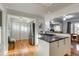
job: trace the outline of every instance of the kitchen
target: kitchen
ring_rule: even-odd
[[[78,35],[79,31],[79,17],[78,19],[79,13],[77,12],[73,13],[70,13],[66,15],[60,16],[56,18],[54,18],[54,19],[49,21],[49,28],[48,26],[49,30],[47,31],[42,31],[38,34],[40,34],[39,42],[41,47],[42,46],[45,48],[41,48],[42,51],[46,51],[45,54],[43,53],[40,54],[46,55],[50,55],[51,56],[52,55],[57,56],[55,55],[59,56],[62,55],[60,56],[65,55],[63,56],[68,55],[79,55],[77,52],[79,51],[79,43],[78,45],[79,41],[79,33]],[[43,44],[41,44],[42,41]],[[57,45],[57,49],[56,47]]]
[[[39,49],[43,52],[40,52],[41,55],[54,56],[58,56],[67,55],[71,55],[70,51],[71,53],[71,41],[70,34],[66,33],[63,32],[63,23],[64,21],[60,18],[55,18],[49,22],[50,26],[51,27],[47,27],[51,30],[46,31],[42,31],[38,34],[40,34],[39,37],[40,35],[39,39],[39,43],[40,45],[38,46],[42,48]],[[41,46],[42,46],[43,47],[41,47]]]
[[[40,3],[36,4],[35,3],[33,4],[19,4],[15,3],[17,4],[3,4],[6,8],[7,10],[7,14],[6,14],[7,19],[5,23],[6,23],[5,25],[6,29],[4,35],[5,33],[4,37],[6,35],[5,39],[3,39],[4,43],[5,43],[4,46],[6,48],[2,48],[6,51],[2,51],[6,53],[4,54],[8,54],[6,52],[10,51],[9,50],[8,46],[9,47],[13,49],[15,49],[14,47],[18,48],[19,46],[24,47],[22,46],[26,47],[26,45],[30,44],[31,43],[32,44],[31,47],[35,48],[35,50],[31,49],[34,53],[34,50],[36,54],[30,53],[34,56],[66,56],[75,55],[79,55],[75,53],[78,52],[76,50],[79,50],[79,46],[77,45],[77,48],[74,49],[73,45],[74,47],[76,44],[73,43],[77,43],[78,41],[79,25],[78,27],[79,23],[79,15],[78,17],[79,13],[77,12],[79,12],[76,6],[78,6],[79,4],[69,4],[71,3],[67,4],[63,3],[64,4],[57,3],[59,4],[50,4],[49,9],[51,9],[45,12],[45,4],[38,4]],[[19,50],[16,51],[21,52],[23,53],[18,55],[25,55],[24,52],[26,51],[27,53],[29,49],[27,47],[26,50],[25,49]],[[27,22],[31,20],[34,20],[31,26],[29,26]],[[27,40],[29,43],[27,44],[26,44],[25,40]],[[29,29],[33,28],[32,29],[34,29],[30,31]],[[17,8],[20,7],[23,6],[23,8]],[[10,46],[11,44],[9,43],[12,43],[12,46]],[[14,50],[12,54],[15,53]],[[16,41],[17,47],[15,44]],[[32,25],[33,25],[35,26],[33,27]],[[20,42],[20,43],[17,42],[21,41]],[[73,52],[73,51],[76,51],[76,52]],[[42,7],[43,9],[40,8]],[[37,13],[36,15],[34,14]],[[26,9],[25,7],[26,5]],[[17,55],[19,54],[15,54]],[[16,7],[13,7],[14,6]],[[31,7],[28,7],[29,6]],[[55,6],[57,7],[54,7]],[[60,8],[57,8],[58,7]],[[31,39],[33,40],[30,40]],[[37,47],[34,47],[35,46]]]

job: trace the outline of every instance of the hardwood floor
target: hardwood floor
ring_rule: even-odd
[[[14,49],[12,48],[13,44],[11,43],[9,44],[12,44],[8,47],[10,48],[8,52],[8,55],[11,56],[35,56],[37,54],[37,50],[38,46],[34,46],[30,45],[28,41],[26,40],[17,40],[15,43]],[[79,56],[79,43],[78,42],[72,41],[71,44],[71,56]]]
[[[71,56],[79,56],[79,43],[77,42],[72,42],[71,47]]]
[[[8,55],[11,56],[33,56],[37,54],[37,46],[34,46],[30,45],[28,41],[26,40],[18,40],[15,42],[15,46],[14,49],[10,49],[8,52]],[[8,46],[11,47],[11,46],[12,45]]]
[[[79,56],[79,35],[75,34],[71,34],[71,56]]]

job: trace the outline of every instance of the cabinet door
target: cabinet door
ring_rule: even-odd
[[[61,56],[62,55],[68,54],[70,50],[70,44],[71,46],[70,41],[70,39],[68,38],[61,40],[59,42],[60,47],[59,48]]]
[[[49,56],[49,43],[40,39],[39,38],[38,45],[39,43],[38,54],[40,56]]]
[[[50,49],[49,47],[50,51],[50,56],[59,56],[60,55],[59,51],[60,53],[59,47],[60,49],[59,41],[55,41],[55,42],[50,43]]]
[[[71,49],[71,39],[70,38],[66,38],[66,43],[67,41],[66,45],[66,49],[68,54],[70,55]]]
[[[64,56],[66,53],[66,48],[67,50],[66,43],[67,45],[66,39],[62,39],[64,40],[60,40],[59,43],[59,52],[61,56]]]
[[[68,54],[68,52],[70,49],[70,39],[68,38],[66,39],[61,40],[54,42],[50,43],[50,56],[64,56],[67,52]]]

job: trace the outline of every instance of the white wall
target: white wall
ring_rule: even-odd
[[[0,46],[0,55],[6,55],[6,53],[8,49],[6,48],[8,48],[8,44],[7,35],[6,36],[7,32],[6,27],[7,29],[6,24],[6,9],[2,6],[4,5],[0,4],[0,9],[2,12],[2,31],[1,35],[2,35]]]
[[[57,11],[52,13],[53,12],[51,12],[46,15],[45,16],[45,20],[48,21],[49,19],[49,21],[56,17],[62,16],[70,13],[79,12],[79,4],[77,3],[75,4],[73,4],[69,6]],[[65,29],[64,33],[65,31],[66,33],[66,29],[65,28],[67,27],[67,24],[64,24],[63,26],[64,28],[65,26],[64,31]],[[49,27],[49,24],[48,25]]]

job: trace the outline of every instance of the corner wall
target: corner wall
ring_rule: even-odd
[[[0,4],[0,9],[2,12],[2,29],[1,36],[2,34],[1,38],[2,36],[1,40],[0,47],[0,55],[3,55],[1,56],[6,55],[6,53],[8,49],[7,50],[8,45],[8,41],[6,33],[7,33],[6,27],[7,29],[6,24],[6,9],[2,6],[4,5]]]

